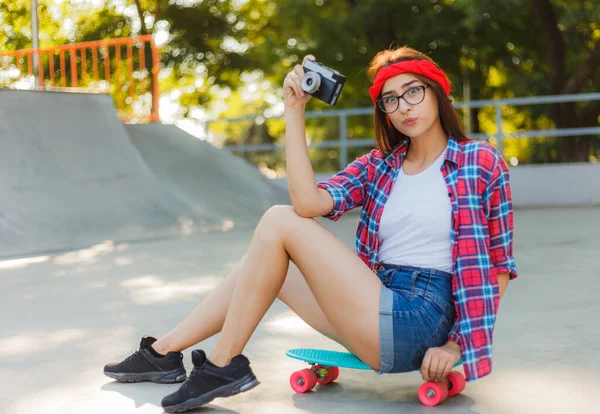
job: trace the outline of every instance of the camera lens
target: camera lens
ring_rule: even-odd
[[[307,72],[302,80],[301,84],[301,88],[307,93],[312,94],[318,90],[320,86],[321,80],[320,76],[314,72]]]

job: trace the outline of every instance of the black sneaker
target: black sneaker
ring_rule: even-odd
[[[233,358],[230,364],[225,367],[217,367],[207,360],[206,354],[200,350],[193,350],[192,357],[194,367],[189,377],[176,392],[165,397],[161,403],[164,410],[170,413],[180,412],[192,409],[208,403],[217,397],[227,397],[250,390],[259,384],[249,365],[248,359],[244,355],[239,355]]]
[[[157,340],[152,337],[142,337],[140,344],[139,349],[132,354],[120,363],[115,363],[107,364],[104,369],[104,374],[111,378],[124,382],[131,382],[150,381],[158,383],[172,383],[181,382],[186,379],[186,372],[182,361],[183,355],[179,352],[169,352],[166,356],[161,356],[150,347]]]

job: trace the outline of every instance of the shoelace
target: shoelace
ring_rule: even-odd
[[[128,361],[133,358],[139,354],[140,354],[140,351],[138,350],[136,351],[132,354],[126,358],[124,362],[127,361]]]
[[[187,387],[192,381],[195,377],[199,375],[202,370],[202,368],[200,368],[196,367],[192,369],[192,371],[181,387],[182,389]]]

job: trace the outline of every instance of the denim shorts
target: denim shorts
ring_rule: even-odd
[[[377,267],[377,274],[382,282],[379,323],[380,323],[380,347],[381,367],[377,374],[407,372],[420,369],[427,348],[440,346],[447,342],[449,333],[453,325],[455,318],[452,289],[452,274],[443,271],[410,266],[381,264]]]

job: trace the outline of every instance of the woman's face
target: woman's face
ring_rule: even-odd
[[[413,75],[408,73],[404,73],[388,79],[384,84],[382,90],[382,98],[388,98],[387,102],[391,104],[390,108],[394,107],[394,99],[390,96],[398,96],[405,93],[404,98],[399,100],[399,104],[397,110],[387,115],[395,128],[405,135],[411,138],[420,136],[431,129],[439,120],[438,104],[436,96],[430,86],[423,90],[417,88],[420,86],[426,86],[426,84],[418,79]],[[416,102],[423,96],[420,94],[424,94],[424,98],[420,103],[414,104],[407,103],[406,100]]]

